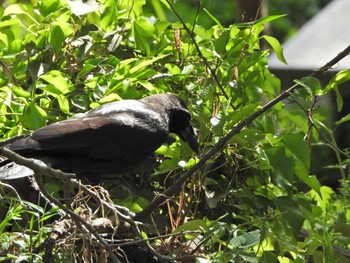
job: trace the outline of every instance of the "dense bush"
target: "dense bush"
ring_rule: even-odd
[[[73,1],[47,0],[31,4],[17,3],[0,8],[0,135],[4,140],[20,134],[26,134],[49,123],[68,118],[104,103],[124,99],[137,99],[151,94],[169,92],[177,94],[185,100],[193,116],[193,125],[197,127],[202,153],[197,157],[177,138],[157,151],[159,166],[143,179],[151,191],[160,194],[187,171],[196,170],[177,191],[168,196],[171,200],[153,211],[153,218],[162,218],[164,224],[154,231],[143,230],[143,238],[158,234],[175,234],[148,241],[156,250],[181,262],[197,258],[198,262],[313,262],[349,262],[349,199],[347,161],[348,155],[337,147],[332,134],[333,124],[328,121],[329,116],[322,109],[322,99],[328,93],[337,89],[337,84],[346,81],[350,76],[348,71],[341,72],[323,90],[315,77],[307,77],[298,81],[299,86],[283,93],[279,80],[271,74],[267,66],[267,57],[270,51],[260,49],[260,42],[264,39],[284,62],[282,50],[276,38],[262,34],[265,23],[285,18],[281,16],[271,16],[251,23],[235,24],[225,27],[212,15],[198,4],[188,11],[193,17],[193,23],[183,22],[185,14],[177,13],[170,1],[163,0],[155,1],[145,10],[146,1],[106,1],[102,4],[92,1],[80,3]],[[1,259],[28,258],[36,262],[41,262],[42,253],[36,254],[32,251],[47,237],[51,225],[46,222],[50,215],[39,207],[29,210],[18,201],[9,197],[8,187],[2,186],[1,208],[8,208],[0,227]],[[311,151],[315,147],[331,147],[337,159],[336,168],[342,171],[341,187],[335,191],[321,184],[315,175],[310,174]],[[137,195],[113,201],[124,206],[138,213],[150,204],[152,200]],[[67,259],[79,261],[80,251],[58,249],[54,255],[57,262]],[[198,17],[212,20],[215,25],[207,29],[196,22]],[[203,156],[211,157],[199,167],[194,169]],[[238,126],[242,127],[231,137],[226,136]],[[222,138],[227,138],[223,147],[217,147]],[[342,100],[338,91],[338,107],[342,108]],[[171,14],[173,23],[168,21],[166,14]],[[206,155],[215,146],[218,150]],[[55,196],[58,189],[50,188]],[[348,117],[336,123],[346,122]]]

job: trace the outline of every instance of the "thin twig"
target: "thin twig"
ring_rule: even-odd
[[[15,136],[8,139],[0,142],[0,147],[2,147],[15,141],[23,138],[25,136],[23,135],[17,135],[19,136]]]
[[[198,53],[198,55],[201,59],[210,73],[210,74],[213,78],[217,84],[220,90],[233,109],[235,109],[235,107],[227,94],[218,78],[216,73],[215,71],[210,65],[208,61],[201,51],[200,47],[197,43],[192,30],[187,26],[185,22],[180,15],[176,10],[169,0],[166,0],[172,10],[177,17],[180,21],[184,29],[185,29],[187,33],[190,37]],[[199,8],[197,11],[198,12]]]
[[[113,251],[113,249],[111,245],[107,243],[93,227],[92,225],[87,222],[82,218],[71,210],[66,207],[60,202],[55,198],[50,195],[46,190],[41,180],[42,174],[36,173],[34,175],[35,180],[41,193],[45,198],[58,207],[67,214],[68,214],[75,223],[77,225],[81,225],[85,227],[87,231],[93,235],[100,243],[102,246],[106,248],[109,254],[109,256],[112,262],[116,263],[120,263],[119,259],[116,256]]]
[[[48,166],[43,162],[35,159],[25,158],[18,154],[10,150],[5,147],[1,147],[0,150],[1,155],[20,165],[22,165],[31,169],[35,174],[35,172],[39,172],[43,174],[49,174],[50,176],[61,180],[64,181],[68,178],[74,178],[76,174],[69,173],[65,173],[59,170],[56,170]]]
[[[290,95],[296,103],[303,111],[307,117],[311,127],[315,128],[315,129],[326,142],[332,148],[342,154],[346,157],[350,159],[350,157],[347,153],[342,150],[336,145],[330,141],[327,137],[314,123],[314,122],[311,115],[307,113],[310,112],[292,95],[294,94],[290,94]]]

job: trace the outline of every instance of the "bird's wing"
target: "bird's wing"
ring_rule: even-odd
[[[167,124],[163,117],[157,112],[140,105],[139,108],[135,107],[118,111],[118,106],[113,110],[96,110],[88,113],[78,118],[63,121],[51,124],[36,131],[30,136],[24,139],[14,142],[9,148],[13,150],[24,154],[39,153],[45,153],[70,154],[86,156],[96,159],[115,159],[120,158],[127,159],[138,154],[143,156],[147,153],[151,153],[163,143],[167,137]]]

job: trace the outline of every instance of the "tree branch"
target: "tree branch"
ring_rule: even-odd
[[[222,138],[206,153],[202,157],[197,164],[196,164],[190,169],[171,186],[165,191],[160,195],[155,198],[150,205],[149,205],[142,211],[135,216],[135,219],[139,219],[143,218],[147,216],[171,195],[178,191],[182,184],[186,181],[206,163],[210,159],[216,154],[220,152],[226,145],[231,138],[236,135],[240,133],[243,128],[253,122],[256,118],[260,116],[265,112],[270,109],[278,103],[290,96],[291,93],[296,89],[302,87],[298,84],[295,84],[280,94],[274,99],[270,101],[264,105],[257,111],[236,125],[227,135]],[[337,55],[337,56],[320,68],[308,76],[315,76],[321,73],[326,71],[336,64],[350,53],[350,45]]]

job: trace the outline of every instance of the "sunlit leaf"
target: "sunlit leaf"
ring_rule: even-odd
[[[283,50],[282,46],[276,38],[269,36],[265,35],[261,37],[264,38],[269,44],[272,47],[276,54],[278,59],[285,64],[288,64],[284,57]]]
[[[67,0],[67,2],[73,13],[78,16],[83,15],[99,10],[101,6],[99,3],[94,0],[89,0],[85,1],[81,0]]]
[[[150,54],[150,53],[152,49],[151,44],[152,46],[152,40],[154,39],[155,35],[155,30],[154,26],[144,19],[136,19],[133,25],[133,30],[136,46],[138,48],[146,52],[146,54]]]
[[[45,125],[48,118],[47,113],[33,102],[24,108],[23,113],[21,120],[22,124],[26,127],[31,130],[35,130],[44,126]]]
[[[339,72],[332,78],[328,84],[325,89],[326,92],[332,90],[335,92],[337,101],[337,108],[340,112],[343,107],[343,98],[338,89],[338,86],[343,83],[348,82],[350,79],[350,69],[346,69],[348,70],[343,70]]]
[[[61,94],[61,93],[65,94],[73,90],[75,88],[73,87],[72,87],[63,73],[57,70],[52,70],[44,75],[40,76],[40,78],[53,85],[52,86],[49,91],[56,94]]]

